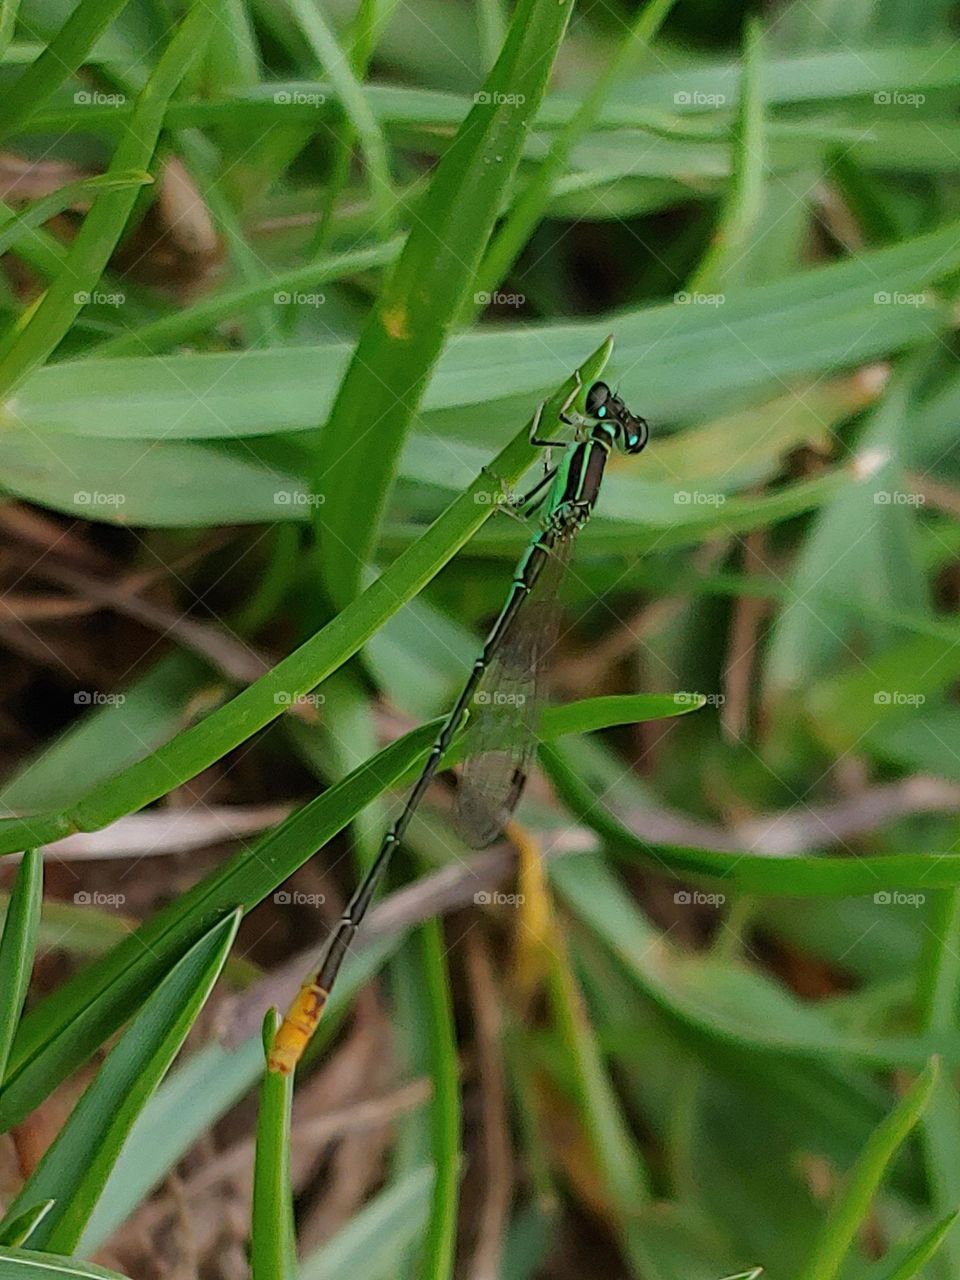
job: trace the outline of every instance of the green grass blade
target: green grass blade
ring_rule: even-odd
[[[341,607],[353,599],[376,547],[399,450],[451,327],[460,310],[518,164],[528,124],[543,98],[553,61],[570,15],[570,7],[551,0],[520,0],[502,52],[474,106],[436,170],[407,243],[362,334],[319,443],[315,486],[327,499],[316,508],[324,584],[331,601]]]
[[[402,248],[403,237],[395,237],[381,244],[326,256],[304,266],[292,268],[267,279],[241,285],[193,304],[139,328],[136,333],[124,334],[100,344],[96,357],[143,353],[144,349],[155,354],[167,349],[244,312],[257,304],[271,302],[281,306],[290,301],[290,296],[365,271],[388,265],[394,261]]]
[[[689,287],[691,293],[721,292],[741,278],[753,235],[763,211],[764,197],[764,172],[766,153],[764,130],[764,105],[762,95],[762,27],[756,19],[747,22],[738,116],[734,132],[734,149],[733,180],[728,186],[719,223],[711,239],[707,254],[692,278]]]
[[[432,1167],[424,1166],[405,1175],[375,1197],[318,1252],[305,1259],[300,1268],[300,1280],[341,1280],[344,1275],[361,1275],[367,1280],[391,1280],[398,1275],[397,1260],[405,1256],[420,1236],[427,1221],[433,1172]]]
[[[11,337],[0,348],[0,392],[6,394],[29,371],[43,362],[62,340],[99,280],[123,232],[140,188],[125,187],[100,193],[72,245],[63,268],[39,302],[20,320]],[[136,103],[129,127],[113,154],[109,176],[145,170],[152,159],[168,103],[195,58],[201,53],[217,19],[216,8],[204,2],[194,4],[168,44]],[[82,35],[96,38],[87,29],[82,16],[87,9],[106,9],[102,0],[87,2],[75,9],[64,30],[79,19]],[[63,68],[55,54],[57,75],[62,79]],[[111,14],[119,7],[114,3]]]
[[[27,995],[39,930],[43,888],[43,855],[38,849],[30,849],[24,855],[19,867],[0,936],[0,1082],[4,1079],[11,1047]]]
[[[892,1266],[879,1268],[874,1280],[911,1280],[920,1275],[922,1267],[933,1258],[947,1234],[956,1222],[960,1213],[954,1211],[918,1234],[914,1241],[907,1245],[906,1250],[896,1250],[901,1255]]]
[[[0,1227],[0,1247],[16,1248],[26,1243],[36,1227],[49,1212],[55,1202],[51,1200],[47,1200],[25,1211]]]
[[[250,1255],[252,1280],[294,1280],[297,1274],[290,1167],[290,1129],[294,1076],[265,1071],[262,1080],[257,1126],[251,1229]],[[278,1010],[271,1009],[264,1020],[263,1047],[265,1062],[280,1022]]]
[[[839,1275],[843,1261],[870,1208],[871,1203],[896,1152],[914,1128],[929,1100],[937,1075],[935,1059],[924,1070],[898,1105],[874,1131],[849,1175],[823,1226],[819,1239],[815,1242],[811,1256],[801,1273],[801,1280],[834,1280]]]
[[[73,10],[61,29],[36,60],[24,69],[13,85],[8,88],[0,105],[0,142],[5,142],[36,114],[57,88],[67,80],[82,64],[101,35],[126,5],[126,0],[83,0]],[[9,28],[9,18],[5,15],[3,26]]]
[[[155,179],[148,173],[142,171],[126,174],[112,172],[66,184],[50,194],[32,201],[19,214],[6,209],[0,217],[0,254],[5,253],[17,246],[21,238],[42,226],[47,220],[81,200],[104,191],[138,188],[152,183]]]
[[[606,99],[628,60],[653,40],[676,0],[648,0],[583,98],[575,112],[553,139],[548,153],[512,207],[498,230],[478,272],[477,285],[480,294],[491,294],[505,277],[544,213],[553,187],[567,167],[571,150],[593,126]],[[473,299],[466,310],[481,306]]]
[[[305,0],[286,0],[289,8],[317,59],[325,69],[335,90],[340,105],[356,132],[367,165],[372,200],[376,215],[376,224],[381,239],[393,229],[396,218],[396,205],[393,198],[386,142],[380,127],[368,103],[364,89],[318,6]]]
[[[430,1105],[433,1156],[435,1173],[422,1262],[419,1273],[426,1280],[447,1280],[453,1273],[456,1240],[460,1174],[460,1134],[459,1063],[453,1025],[453,1005],[446,963],[446,949],[441,924],[430,920],[420,930],[422,971],[429,1011],[429,1060],[433,1092]]]
[[[5,1280],[128,1280],[119,1273],[87,1262],[62,1255],[19,1250],[0,1247],[0,1272]]]
[[[42,1200],[53,1199],[55,1206],[36,1228],[33,1237],[40,1246],[68,1251],[74,1249],[131,1127],[173,1061],[222,968],[236,933],[240,917],[236,910],[211,929],[182,958],[162,980],[112,1050],[68,1120],[7,1211],[5,1222]]]

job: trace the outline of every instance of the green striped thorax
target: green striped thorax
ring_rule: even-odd
[[[630,412],[620,397],[612,392],[606,383],[597,381],[590,386],[585,399],[585,412],[572,414],[570,420],[577,430],[578,443],[567,449],[554,477],[544,518],[545,526],[557,532],[571,532],[589,519],[597,499],[607,458],[614,448],[633,456],[645,448],[649,435],[648,425],[644,419]]]

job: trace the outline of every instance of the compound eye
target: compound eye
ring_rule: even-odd
[[[591,386],[586,396],[586,412],[590,417],[603,418],[607,416],[607,403],[610,398],[610,389],[605,383],[597,381]]]

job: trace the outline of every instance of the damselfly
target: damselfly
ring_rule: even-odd
[[[564,447],[563,457],[517,505],[531,512],[543,506],[540,526],[517,564],[510,591],[460,694],[443,725],[401,813],[383,839],[378,854],[350,900],[327,945],[318,971],[301,987],[276,1034],[268,1062],[271,1070],[286,1074],[294,1069],[317,1025],[345,955],[368,910],[391,858],[468,709],[467,759],[458,791],[459,826],[470,843],[480,848],[498,837],[521,796],[536,738],[537,686],[556,633],[558,583],[573,541],[593,513],[608,458],[613,450],[637,455],[647,444],[648,428],[604,382],[593,382],[583,398],[583,409],[572,409],[584,390],[578,373],[574,388],[560,409],[560,421],[575,428],[574,443],[539,438],[544,405],[539,405],[530,434],[531,444],[548,449]]]

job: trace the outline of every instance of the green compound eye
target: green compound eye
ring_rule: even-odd
[[[598,417],[602,418],[606,416],[606,406],[601,406],[598,410]]]

